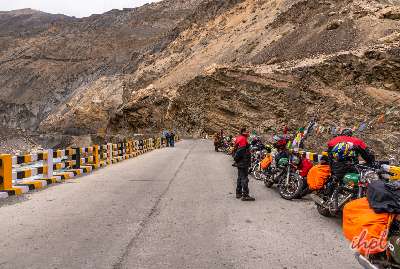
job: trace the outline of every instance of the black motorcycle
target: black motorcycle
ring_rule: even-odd
[[[358,173],[348,173],[341,179],[331,175],[323,187],[323,188],[311,194],[311,198],[315,203],[320,214],[326,217],[338,216],[338,215],[342,210],[345,204],[352,200],[367,196],[366,195],[367,187],[370,182],[380,179],[382,174],[381,167],[381,162],[370,166],[359,164],[354,165]]]

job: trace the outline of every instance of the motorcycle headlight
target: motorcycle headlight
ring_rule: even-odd
[[[288,159],[286,158],[281,158],[278,162],[278,166],[281,167],[286,167],[288,164]]]
[[[292,163],[296,165],[299,165],[300,163],[300,159],[296,156],[292,156]]]

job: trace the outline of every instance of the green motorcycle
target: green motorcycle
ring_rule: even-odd
[[[276,165],[277,166],[271,165],[264,171],[263,176],[264,183],[266,187],[271,188],[275,183],[278,187],[279,193],[281,197],[287,200],[291,200],[299,197],[303,189],[304,183],[303,179],[298,173],[298,169],[297,169],[300,164],[300,158],[293,154],[289,154],[288,158],[284,157],[279,159]]]

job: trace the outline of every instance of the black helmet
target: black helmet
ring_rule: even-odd
[[[347,128],[343,130],[342,129],[341,135],[344,136],[351,136],[349,137],[353,136],[353,130],[348,128]]]

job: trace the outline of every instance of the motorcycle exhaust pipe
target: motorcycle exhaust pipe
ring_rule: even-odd
[[[325,207],[325,205],[324,200],[317,195],[313,193],[310,196],[313,201],[319,205],[323,207]]]
[[[350,201],[351,197],[352,199],[352,194],[349,194],[343,201],[342,200],[340,204],[338,204],[338,208],[342,208],[343,205],[349,201]]]
[[[335,215],[339,210],[340,207],[339,202],[339,190],[337,189],[335,189],[333,195],[332,194],[333,202],[333,209],[331,210],[331,214]]]
[[[359,253],[356,253],[355,255],[356,259],[359,263],[364,269],[379,269],[378,267],[372,264],[369,260]]]

